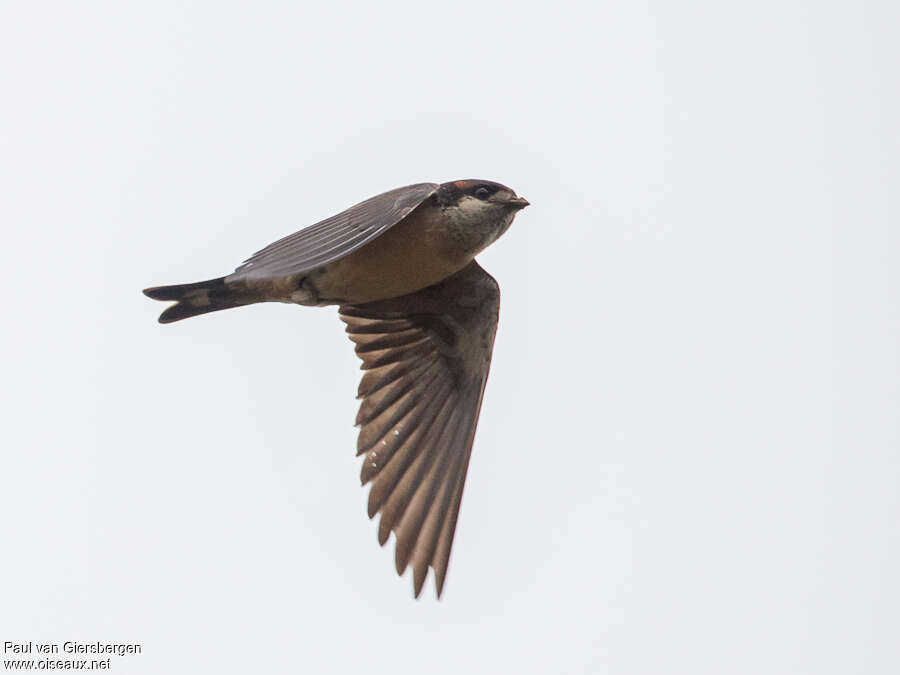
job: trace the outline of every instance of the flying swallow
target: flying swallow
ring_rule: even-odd
[[[356,452],[364,457],[360,481],[371,484],[368,502],[369,517],[380,514],[378,538],[382,546],[393,531],[396,538],[395,563],[399,575],[411,564],[415,597],[420,593],[430,566],[433,570],[438,598],[443,589],[470,455],[490,364],[499,311],[499,284],[475,262],[474,257],[508,229],[518,211],[530,204],[505,185],[483,180],[462,180],[440,184],[421,183],[391,190],[281,239],[258,251],[227,276],[195,283],[148,288],[143,292],[152,299],[175,302],[158,317],[163,324],[198,315],[260,302],[281,302],[312,306],[336,305],[365,371],[357,393],[362,402],[355,422],[360,428]]]

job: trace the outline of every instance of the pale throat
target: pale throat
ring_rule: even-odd
[[[511,224],[514,214],[510,213],[494,204],[490,204],[468,196],[463,196],[455,208],[442,210],[429,229],[433,228],[441,236],[447,238],[447,244],[457,253],[464,252],[470,259],[497,239]]]

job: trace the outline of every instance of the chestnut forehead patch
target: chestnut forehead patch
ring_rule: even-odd
[[[480,187],[485,187],[493,192],[501,190],[512,191],[502,184],[487,180],[469,179],[464,179],[453,182],[454,187],[464,193],[471,193]]]
[[[458,204],[461,198],[465,196],[475,197],[479,199],[485,198],[482,194],[475,194],[482,188],[486,188],[489,196],[501,190],[514,194],[510,189],[498,183],[486,180],[470,179],[463,179],[455,181],[441,184],[435,197],[436,202],[445,206]]]

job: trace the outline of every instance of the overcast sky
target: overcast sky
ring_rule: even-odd
[[[144,654],[112,661],[115,673],[366,673],[891,674],[900,672],[900,60],[897,2],[318,2],[157,2],[4,3],[0,15],[0,220],[4,231],[3,444],[0,466],[0,640],[139,641]],[[358,362],[334,310],[260,304],[161,327],[142,287],[219,277],[271,241],[384,190],[410,183],[471,177],[502,181],[533,203],[479,260],[503,289],[500,325],[443,600],[436,602],[430,577],[420,601],[394,571],[392,547],[378,548],[354,451]]]

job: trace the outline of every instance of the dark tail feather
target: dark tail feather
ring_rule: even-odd
[[[169,323],[202,314],[231,308],[250,303],[225,282],[225,277],[215,279],[188,284],[163,286],[144,289],[143,293],[152,299],[164,301],[176,301],[176,303],[164,311],[159,318],[159,323]]]

